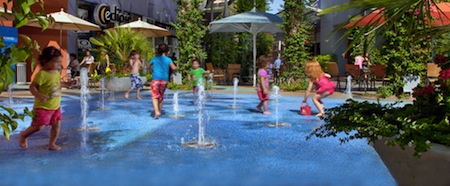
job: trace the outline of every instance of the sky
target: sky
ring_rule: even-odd
[[[281,9],[281,5],[284,4],[284,0],[273,0],[273,3],[270,3],[270,8],[271,10],[267,12],[270,13],[275,14],[279,12]]]

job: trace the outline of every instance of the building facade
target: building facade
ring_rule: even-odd
[[[332,34],[333,30],[340,24],[348,20],[349,17],[358,13],[358,10],[348,11],[333,13],[328,14],[320,16],[319,24],[320,26],[319,32],[319,36],[318,40],[320,40],[320,54],[337,54],[339,69],[345,69],[345,65],[349,61],[343,57],[343,55],[348,45],[348,41],[347,38],[340,39],[346,33],[344,29],[340,30],[334,34]],[[350,0],[319,0],[318,5],[319,9],[325,9],[332,6],[348,2]],[[343,75],[344,71],[340,71],[341,75]]]

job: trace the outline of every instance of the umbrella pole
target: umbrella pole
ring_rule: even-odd
[[[59,43],[60,47],[60,51],[62,48],[62,23],[60,23],[60,41]]]
[[[256,33],[253,33],[253,86],[256,87],[256,76],[257,78],[256,73],[256,57],[257,53],[256,48]]]

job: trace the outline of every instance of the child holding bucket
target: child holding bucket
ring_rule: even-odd
[[[324,98],[334,93],[334,89],[336,85],[335,83],[330,81],[329,78],[331,78],[331,74],[324,73],[318,61],[307,61],[305,67],[305,71],[306,75],[310,78],[309,84],[304,97],[303,102],[304,103],[306,103],[312,89],[313,85],[315,86],[316,92],[312,99],[319,112],[316,116],[319,117],[323,117],[325,114],[324,106],[322,100]]]

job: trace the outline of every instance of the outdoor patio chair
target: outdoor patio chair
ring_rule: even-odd
[[[428,63],[427,66],[427,80],[429,83],[433,83],[438,80],[439,74],[441,70],[441,69],[437,64],[433,63]]]
[[[355,82],[354,85],[358,85],[358,89],[360,89],[364,79],[361,75],[361,70],[357,65],[351,64],[346,64],[345,70],[345,77],[346,79],[348,75],[352,76],[352,82]],[[346,81],[345,89],[348,86]]]
[[[386,66],[384,65],[372,65],[370,68],[371,71],[373,75],[372,82],[374,88],[376,82],[381,82],[383,87],[387,82],[389,82],[391,79],[386,76]]]
[[[337,83],[337,87],[336,87],[339,91],[341,88],[341,83],[339,82],[344,81],[344,82],[346,81],[346,77],[340,76],[339,71],[338,64],[335,62],[326,62],[327,72],[332,76],[331,79],[331,80],[335,80]]]
[[[212,73],[213,73],[213,80],[217,82],[225,83],[226,79],[225,80],[226,75],[225,77],[225,72],[223,70],[219,69],[214,69],[213,64],[211,63],[206,63],[206,69]]]
[[[240,75],[241,69],[241,64],[228,64],[227,72],[228,76],[228,82],[232,82],[232,79],[236,77],[239,79],[241,79]]]

